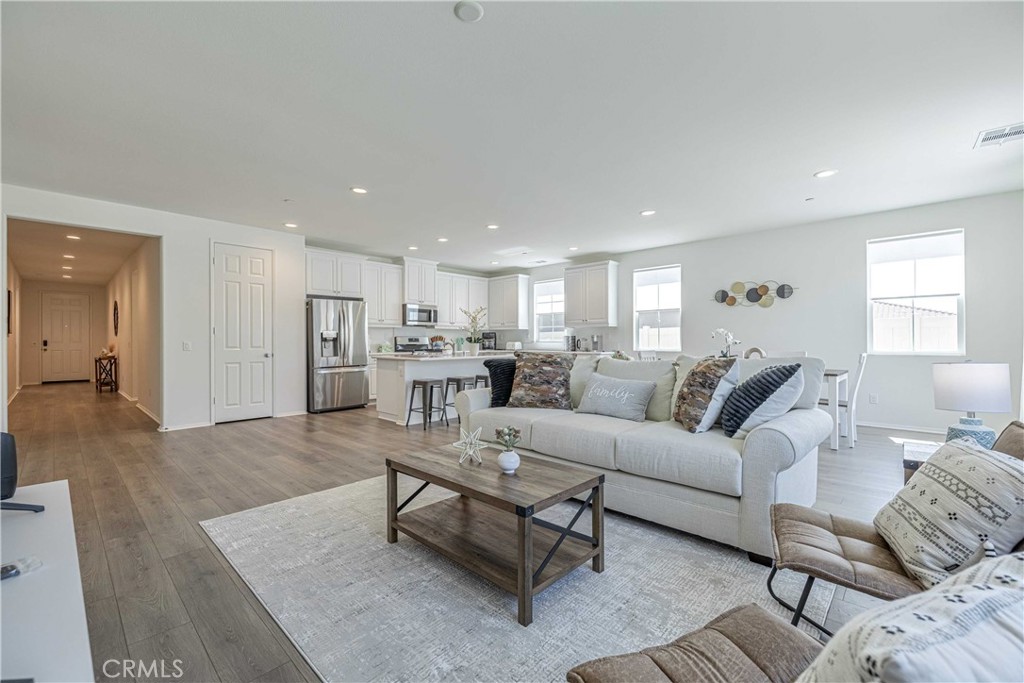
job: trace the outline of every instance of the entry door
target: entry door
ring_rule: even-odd
[[[89,295],[48,292],[42,294],[41,308],[42,312],[42,381],[88,380],[91,375],[89,363],[90,313]]]
[[[273,268],[272,251],[217,243],[214,252],[214,419],[217,423],[272,416],[273,377],[272,312]]]

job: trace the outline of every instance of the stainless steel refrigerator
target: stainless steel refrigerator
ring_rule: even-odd
[[[306,302],[308,353],[308,388],[307,411],[314,413],[345,408],[365,406],[369,402],[368,359],[368,328],[365,303],[362,299],[319,297],[309,297]]]

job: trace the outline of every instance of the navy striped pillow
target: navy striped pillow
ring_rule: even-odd
[[[486,359],[483,364],[488,371],[490,376],[491,398],[490,407],[505,407],[509,400],[512,390],[516,367],[516,361],[512,359]]]
[[[803,375],[800,364],[771,366],[759,372],[737,386],[727,398],[722,411],[721,420],[725,434],[730,437],[743,438],[755,427],[783,415],[793,407],[804,389]]]

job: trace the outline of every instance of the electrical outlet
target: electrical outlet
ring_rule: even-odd
[[[869,393],[869,403],[873,405],[877,405],[879,402],[879,395],[875,393],[871,393],[870,395]]]
[[[182,344],[183,351],[187,352],[191,352],[192,350],[192,346],[191,342],[185,341]]]

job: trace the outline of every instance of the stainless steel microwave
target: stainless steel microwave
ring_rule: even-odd
[[[438,310],[436,306],[431,306],[419,304],[405,304],[403,307],[403,326],[410,327],[435,327],[438,321]]]

